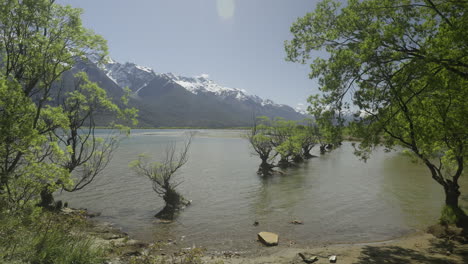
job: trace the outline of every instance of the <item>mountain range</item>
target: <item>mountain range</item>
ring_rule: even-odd
[[[218,128],[252,126],[255,116],[281,117],[290,120],[301,120],[307,117],[303,114],[287,105],[277,104],[270,100],[261,98],[255,95],[248,94],[245,90],[225,87],[213,81],[206,75],[191,77],[180,76],[170,73],[156,73],[153,69],[128,62],[120,63],[111,59],[105,64],[98,64],[92,58],[88,61],[82,61],[77,63],[73,71],[86,71],[91,81],[96,82],[112,97],[117,99],[123,95],[125,86],[131,90],[130,106],[139,109],[139,127],[203,127]]]

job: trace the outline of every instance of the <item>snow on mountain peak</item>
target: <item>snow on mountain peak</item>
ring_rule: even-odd
[[[173,81],[181,86],[193,94],[204,93],[208,92],[220,96],[224,97],[233,96],[239,100],[245,100],[249,97],[246,91],[242,89],[232,88],[222,86],[216,83],[210,79],[208,74],[203,74],[193,77],[178,76],[171,73],[166,73],[162,75],[169,78]]]
[[[204,73],[198,76],[195,77],[199,77],[205,79],[209,79],[209,77],[210,79],[209,74]]]
[[[307,106],[306,105],[302,103],[298,103],[294,109],[297,112],[304,115],[308,115],[309,114],[307,110]]]
[[[143,66],[135,65],[136,68],[140,70],[145,71],[149,73],[152,73],[153,71],[151,68]]]
[[[192,77],[188,77],[172,74],[174,73],[155,73],[152,68],[142,66],[129,62],[122,64],[109,57],[104,65],[99,66],[111,80],[115,82],[119,87],[123,88],[128,87],[136,94],[147,86],[152,80],[158,76],[178,84],[193,94],[208,93],[212,94],[221,98],[234,98],[240,101],[246,101],[251,100],[254,102],[263,106],[270,106],[281,107],[285,105],[277,104],[268,99],[265,100],[255,95],[248,94],[246,90],[242,89],[226,87],[218,84],[212,80],[211,80],[209,75],[205,73]]]
[[[142,66],[129,62],[122,64],[113,60],[112,58],[109,58],[107,63],[104,64],[101,68],[109,78],[122,88],[127,87],[135,92],[139,90],[143,87],[147,85],[150,81],[154,79],[156,75],[152,68]]]

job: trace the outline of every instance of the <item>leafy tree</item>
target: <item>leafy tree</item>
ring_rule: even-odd
[[[294,135],[295,130],[297,125],[295,121],[289,121],[282,118],[275,118],[272,122],[270,130],[270,135],[272,143],[280,157],[280,159],[278,162],[278,166],[282,168],[286,168],[292,166],[293,160],[294,157],[298,157],[301,155],[302,147],[298,137]]]
[[[165,206],[161,211],[156,214],[156,217],[171,220],[174,218],[176,212],[184,206],[191,204],[175,189],[180,183],[175,181],[174,177],[176,173],[188,160],[188,153],[192,140],[194,134],[190,134],[183,146],[181,150],[177,154],[177,147],[175,143],[168,145],[165,151],[163,161],[159,162],[150,163],[148,157],[141,155],[138,160],[132,162],[130,165],[138,175],[141,175],[146,177],[152,181],[153,189],[159,196],[163,198],[165,202]]]
[[[70,91],[63,91],[55,96],[55,103],[61,107],[66,115],[67,125],[53,130],[51,139],[59,142],[59,146],[64,150],[63,154],[58,160],[53,156],[48,157],[52,163],[57,164],[66,170],[71,176],[72,181],[67,183],[61,180],[55,181],[55,185],[68,192],[72,192],[81,190],[92,182],[96,176],[105,169],[118,145],[120,138],[120,133],[112,130],[107,131],[108,135],[99,137],[95,134],[96,126],[95,116],[101,113],[114,114],[117,118],[126,119],[126,117],[134,116],[134,112],[130,111],[131,115],[126,116],[125,109],[120,109],[107,95],[104,89],[100,88],[96,83],[90,82],[86,74],[82,72],[78,72],[74,77]],[[41,205],[45,207],[50,206],[54,206],[55,202],[49,184],[41,191]],[[111,127],[115,126],[123,129],[123,126],[110,123]]]
[[[119,109],[105,94],[104,90],[91,83],[83,73],[75,77],[79,84],[66,91],[58,84],[64,73],[71,70],[78,60],[86,60],[92,53],[102,58],[107,54],[106,42],[103,38],[84,28],[80,18],[82,10],[56,4],[51,0],[2,0],[0,6],[0,92],[4,94],[0,99],[0,127],[3,139],[0,143],[0,200],[9,207],[20,207],[42,195],[44,206],[52,202],[51,193],[60,188],[68,190],[78,190],[89,184],[108,162],[109,155],[115,144],[113,138],[104,143],[94,135],[94,116],[104,110],[112,111],[121,116],[132,117],[137,113],[132,109]],[[72,171],[75,175],[77,182],[72,181]]]
[[[0,208],[21,209],[30,201],[34,200],[42,189],[45,182],[54,182],[60,180],[66,183],[67,179],[67,174],[65,170],[59,166],[42,161],[48,156],[54,156],[59,160],[63,153],[55,142],[49,142],[47,135],[42,134],[31,127],[36,117],[37,110],[36,106],[29,97],[25,97],[20,85],[14,80],[4,79],[0,78],[0,153],[1,157],[0,170],[1,181],[0,182]]]
[[[319,137],[318,130],[318,126],[313,123],[311,119],[306,119],[304,125],[297,125],[295,133],[301,147],[302,151],[301,155],[294,157],[295,162],[301,161],[303,159],[309,159],[314,156],[309,153],[318,142]]]
[[[258,156],[262,161],[257,172],[257,174],[264,176],[272,175],[273,171],[273,168],[276,167],[273,163],[275,158],[278,154],[275,150],[273,143],[269,135],[270,135],[271,131],[270,126],[271,120],[267,117],[259,117],[254,120],[254,124],[252,128],[248,134],[247,133],[247,138],[253,150],[253,154]]]
[[[266,176],[273,174],[275,167],[287,168],[304,160],[312,157],[310,152],[317,142],[317,135],[316,128],[311,122],[311,120],[305,120],[305,125],[299,125],[294,121],[288,121],[281,118],[276,118],[272,121],[267,117],[258,117],[255,121],[254,125],[251,130],[247,135],[247,137],[253,150],[253,154],[260,157],[261,163],[257,172],[259,175]],[[278,156],[280,157],[278,161]]]
[[[337,147],[341,145],[343,140],[343,134],[344,120],[341,113],[341,101],[336,105],[335,103],[331,102],[325,98],[321,98],[317,95],[313,95],[308,98],[308,102],[311,104],[308,108],[308,111],[314,116],[316,125],[316,131],[318,140],[320,144],[320,149],[321,155],[327,151]]]
[[[458,216],[452,222],[460,223],[464,215],[458,204],[460,193],[458,181],[463,172],[467,154],[467,125],[468,106],[466,100],[468,93],[467,85],[468,71],[468,32],[466,28],[468,21],[466,1],[419,0],[351,0],[342,9],[337,1],[325,0],[318,4],[316,10],[297,20],[291,28],[294,38],[285,44],[289,60],[302,63],[309,62],[313,50],[326,50],[330,55],[326,58],[314,58],[310,77],[319,79],[320,89],[324,94],[320,100],[326,104],[335,106],[339,112],[348,97],[360,111],[360,118],[355,126],[355,130],[363,140],[355,153],[367,159],[374,146],[382,144],[388,148],[403,147],[427,166],[433,179],[443,187],[445,194],[445,212],[449,211]]]

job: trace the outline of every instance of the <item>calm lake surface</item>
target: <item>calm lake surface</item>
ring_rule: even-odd
[[[366,164],[352,154],[353,149],[350,143],[345,143],[341,148],[303,163],[299,167],[286,170],[286,174],[265,179],[255,174],[260,161],[252,152],[246,139],[241,137],[242,131],[222,130],[198,130],[191,147],[189,161],[175,178],[182,183],[177,188],[186,198],[193,201],[192,205],[181,212],[175,222],[168,224],[159,223],[153,216],[163,207],[163,200],[155,194],[148,179],[137,175],[127,166],[142,153],[150,154],[157,160],[161,158],[167,144],[175,141],[180,142],[184,139],[184,130],[133,130],[131,136],[122,141],[109,166],[94,182],[81,192],[61,195],[57,198],[68,201],[71,207],[84,207],[93,212],[103,213],[97,220],[112,222],[135,238],[149,242],[161,240],[173,239],[183,246],[204,246],[214,250],[229,250],[250,251],[260,246],[256,241],[256,233],[264,230],[280,234],[280,244],[285,245],[292,243],[301,246],[317,244],[380,241],[395,238],[410,232],[423,229],[437,220],[444,197],[442,187],[432,180],[427,169],[423,165],[411,163],[405,155],[395,152],[387,153],[378,149]],[[468,203],[468,178],[464,174],[461,180],[464,206]],[[304,225],[293,225],[288,222],[296,219],[302,221]],[[259,226],[253,226],[254,221],[259,221]]]

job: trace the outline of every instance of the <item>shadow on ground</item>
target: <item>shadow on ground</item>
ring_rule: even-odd
[[[394,246],[367,246],[362,249],[359,259],[353,264],[407,264],[405,263],[437,264],[468,263],[468,245],[458,244],[445,240],[435,239],[431,242],[431,246],[428,250],[420,251]]]
[[[421,252],[396,246],[376,247],[368,246],[364,247],[358,261],[354,264],[398,264],[413,263],[436,264],[441,264],[456,263],[446,259],[430,256]]]

